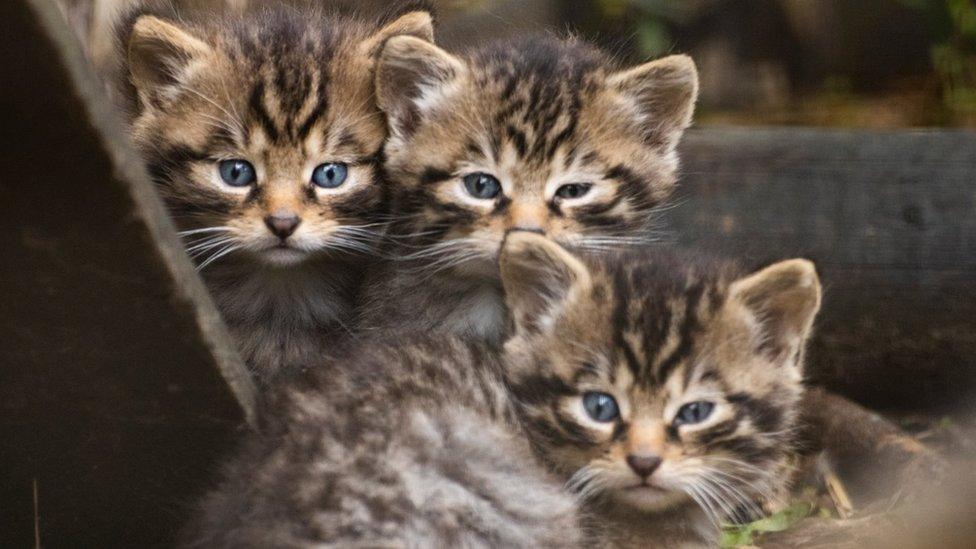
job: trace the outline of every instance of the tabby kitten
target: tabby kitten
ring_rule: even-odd
[[[519,233],[510,236],[500,259],[507,303],[514,317],[515,335],[503,345],[507,376],[523,423],[540,457],[585,498],[603,537],[618,546],[655,547],[716,546],[719,522],[756,519],[762,504],[783,492],[802,388],[802,354],[822,295],[814,266],[806,260],[788,260],[744,276],[732,266],[687,261],[663,251],[640,251],[585,264],[541,236]]]
[[[223,484],[205,502],[202,513],[185,534],[190,546],[435,546],[562,547],[602,541],[625,546],[682,546],[714,543],[717,530],[710,521],[743,518],[781,484],[799,397],[802,347],[819,304],[819,284],[811,263],[801,260],[782,262],[749,276],[739,276],[732,267],[683,262],[665,252],[637,252],[582,262],[545,237],[517,230],[507,238],[500,255],[501,275],[513,329],[501,355],[497,347],[452,337],[405,338],[393,332],[376,341],[355,342],[333,361],[343,367],[309,370],[303,383],[277,389],[262,434],[253,434],[226,469]],[[533,457],[530,443],[545,463],[590,501],[584,511]],[[586,524],[604,539],[587,539]]]
[[[382,26],[271,4],[243,15],[193,13],[192,19],[135,13],[123,27],[127,80],[122,83],[133,103],[132,135],[187,241],[187,251],[194,257],[246,361],[259,380],[266,383],[286,371],[319,361],[326,348],[346,329],[357,284],[376,237],[376,217],[383,204],[378,163],[387,128],[374,102],[372,73],[381,44],[394,35],[410,35],[422,41],[432,39],[431,16],[425,11],[409,12]]]
[[[607,56],[581,41],[542,36],[489,47],[466,57],[456,57],[427,42],[409,37],[391,38],[381,53],[376,74],[377,100],[387,117],[391,135],[387,143],[385,169],[394,186],[391,236],[398,244],[392,252],[400,260],[372,274],[363,321],[365,328],[411,324],[419,329],[469,335],[498,343],[504,331],[504,311],[495,258],[506,232],[517,229],[540,232],[560,242],[598,251],[648,240],[655,210],[674,188],[677,161],[674,147],[690,122],[697,93],[697,72],[687,56],[673,56],[628,69],[619,69]]]
[[[580,542],[576,499],[535,459],[527,439],[512,427],[511,411],[497,358],[489,349],[452,339],[403,341],[389,334],[377,341],[366,341],[332,361],[333,367],[308,371],[303,383],[275,390],[263,432],[251,434],[240,453],[225,467],[223,484],[205,500],[200,513],[182,535],[185,547],[572,547]]]

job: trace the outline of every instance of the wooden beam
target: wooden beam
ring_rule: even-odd
[[[138,159],[122,137],[121,127],[57,8],[50,0],[5,0],[0,3],[0,65],[4,74],[0,93],[0,392],[0,547],[28,547],[35,544],[35,518],[42,546],[138,547],[168,545],[196,495],[207,488],[217,457],[226,452],[253,408],[253,388]]]
[[[671,212],[669,229],[680,243],[724,255],[740,256],[755,264],[798,255],[815,260],[825,285],[825,303],[809,355],[811,380],[875,407],[948,409],[973,397],[976,384],[976,132],[846,132],[793,129],[740,128],[691,131],[682,147],[683,171],[680,206]]]

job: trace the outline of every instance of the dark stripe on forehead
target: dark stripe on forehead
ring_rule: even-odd
[[[685,312],[683,321],[678,334],[679,344],[669,356],[661,362],[654,375],[659,383],[663,384],[677,365],[689,356],[693,346],[694,338],[700,327],[697,310],[704,288],[703,283],[699,282],[692,285],[685,293]]]
[[[626,274],[623,269],[618,269],[614,274],[614,295],[615,301],[612,322],[614,345],[622,355],[633,376],[637,380],[641,379],[642,368],[634,351],[623,335],[631,328],[628,316],[628,308],[630,300],[630,289],[626,279]]]
[[[271,118],[264,104],[264,84],[260,82],[255,85],[249,101],[249,107],[252,113],[257,119],[263,130],[270,140],[275,142],[279,140],[280,133],[274,122]]]

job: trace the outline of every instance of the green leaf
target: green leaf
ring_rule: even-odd
[[[804,502],[794,504],[762,519],[750,523],[739,525],[724,525],[720,545],[724,548],[732,548],[747,545],[753,545],[756,533],[777,532],[786,530],[801,520],[811,515],[814,509],[813,505]]]

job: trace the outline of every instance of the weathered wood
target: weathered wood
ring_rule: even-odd
[[[0,377],[0,547],[28,547],[35,543],[35,518],[41,543],[48,546],[139,547],[167,544],[195,495],[207,486],[217,456],[226,450],[247,416],[253,397],[250,383],[139,162],[121,137],[118,124],[56,7],[50,0],[5,0],[0,3],[0,54],[4,80],[0,88]]]
[[[825,288],[825,301],[809,356],[809,378],[866,404],[883,407],[943,409],[972,399],[976,380],[976,132],[907,132],[887,133],[745,128],[691,131],[682,148],[684,172],[679,198],[681,205],[671,212],[669,229],[684,244],[757,263],[792,256],[806,256],[817,262]]]

